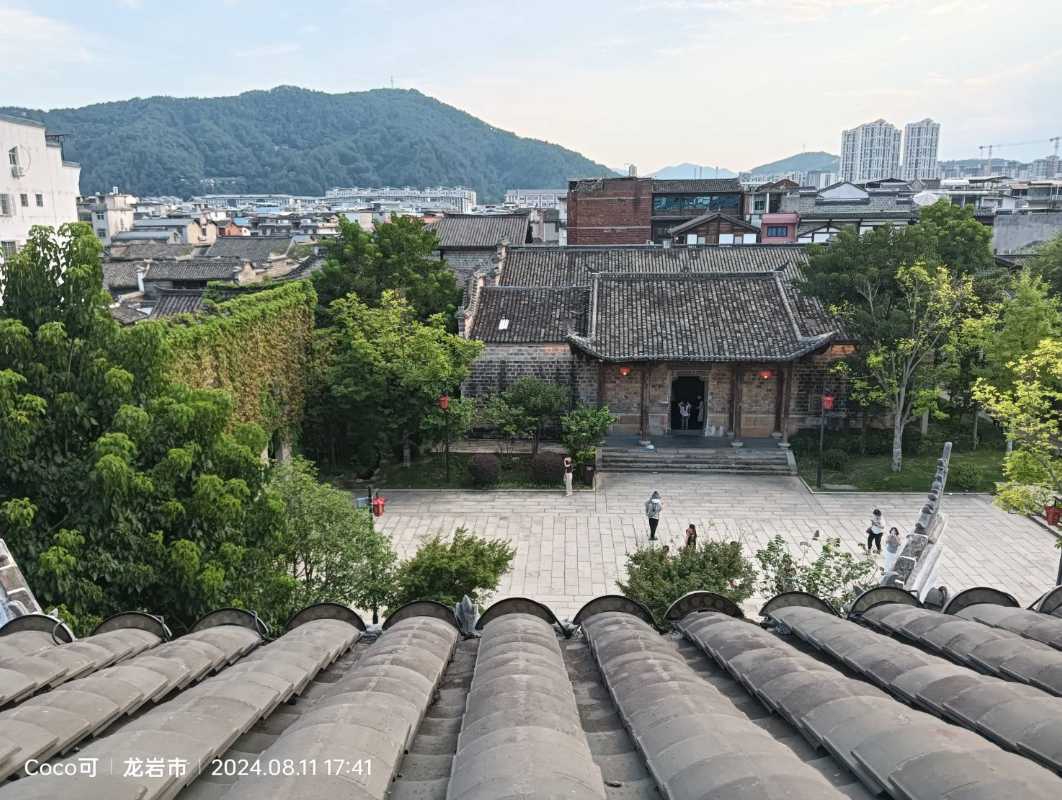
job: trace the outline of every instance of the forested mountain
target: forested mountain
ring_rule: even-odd
[[[839,171],[840,161],[839,157],[822,151],[804,152],[776,161],[754,167],[747,171],[755,175],[767,175],[783,173],[793,171],[801,172],[815,170],[831,171],[835,172]]]
[[[683,162],[683,163],[664,167],[650,174],[650,177],[661,179],[722,178],[732,178],[737,177],[737,173],[725,168],[713,166],[707,166]]]
[[[118,188],[140,195],[178,195],[230,192],[270,192],[316,195],[333,186],[413,186],[464,185],[475,189],[483,200],[499,200],[507,188],[566,187],[568,179],[612,174],[609,169],[559,145],[516,136],[414,90],[377,89],[363,92],[332,94],[285,86],[220,98],[187,98],[155,97],[49,111],[0,107],[0,113],[31,118],[45,123],[52,132],[67,134],[64,157],[82,163],[81,190],[86,194]]]

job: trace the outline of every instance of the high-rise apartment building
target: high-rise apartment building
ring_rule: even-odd
[[[857,183],[899,177],[900,164],[901,134],[899,129],[882,119],[879,119],[842,132],[842,140],[840,176],[841,180]]]
[[[909,180],[940,177],[937,159],[940,129],[940,124],[928,118],[920,121],[909,123],[905,126],[903,141],[903,163],[902,178]]]

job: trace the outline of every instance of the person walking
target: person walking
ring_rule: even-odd
[[[573,493],[573,463],[571,457],[565,457],[563,462],[564,466],[564,472],[563,477],[565,488],[565,494],[570,497]]]
[[[689,428],[689,422],[691,411],[691,404],[687,401],[684,400],[680,402],[678,407],[681,419],[681,429],[686,432]]]
[[[691,522],[688,526],[685,533],[685,550],[693,550],[696,548],[697,538],[698,534],[695,525]]]
[[[902,545],[902,540],[899,530],[895,527],[891,527],[885,541],[885,549],[883,569],[883,573],[887,574],[893,570]]]
[[[882,550],[881,543],[885,528],[883,517],[880,509],[874,509],[872,515],[870,526],[866,529],[867,537],[866,550],[869,555],[875,547],[878,554],[881,554]]]
[[[705,406],[704,397],[700,396],[696,399],[698,400],[696,407],[696,417],[697,427],[700,428],[704,426],[705,418],[704,420]]]
[[[656,541],[656,532],[661,512],[663,507],[662,500],[659,492],[654,490],[645,505],[645,509],[648,521],[650,532],[650,541]]]

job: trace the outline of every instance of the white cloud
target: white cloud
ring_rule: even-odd
[[[62,21],[21,9],[0,7],[0,31],[5,32],[0,38],[0,60],[9,70],[37,72],[65,65],[89,63],[97,59],[92,37]]]

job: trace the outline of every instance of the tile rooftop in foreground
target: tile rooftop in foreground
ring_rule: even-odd
[[[450,608],[426,601],[398,608],[379,629],[368,630],[352,611],[334,604],[311,605],[272,638],[254,614],[225,608],[201,620],[190,633],[174,638],[156,618],[138,613],[117,616],[82,641],[42,614],[22,617],[0,630],[0,767],[5,777],[22,774],[28,761],[56,766],[98,758],[97,777],[29,775],[0,784],[0,798],[247,800],[251,798],[417,800],[736,798],[1057,799],[1062,792],[1062,586],[1024,610],[1006,593],[981,587],[957,594],[942,611],[924,607],[904,590],[879,586],[860,596],[847,619],[815,596],[790,591],[767,602],[756,625],[727,599],[703,591],[684,596],[667,611],[673,632],[662,634],[646,608],[618,595],[601,596],[561,623],[547,606],[524,597],[498,601],[464,632]],[[135,769],[125,776],[127,759],[187,764],[186,771]]]

